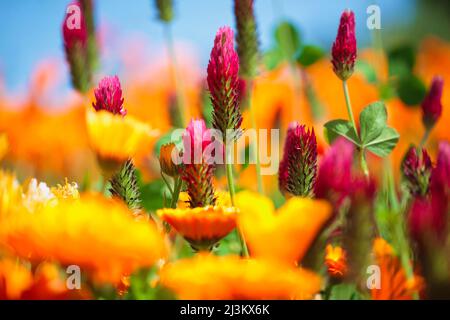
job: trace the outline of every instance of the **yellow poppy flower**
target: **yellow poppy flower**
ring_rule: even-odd
[[[139,268],[152,266],[156,261],[166,256],[167,252],[165,241],[154,225],[147,222],[134,220],[131,212],[122,203],[105,199],[97,195],[87,195],[82,197],[77,201],[63,201],[54,206],[46,206],[41,210],[32,214],[24,210],[18,212],[4,220],[0,227],[0,242],[15,255],[35,261],[40,261],[49,259],[57,261],[64,265],[78,265],[83,271],[91,273],[94,279],[99,282],[118,283],[124,274],[129,274]]]
[[[236,205],[240,210],[238,225],[245,237],[251,256],[255,258],[262,258],[285,263],[295,263],[301,260],[318,233],[330,216],[332,211],[330,204],[325,201],[294,197],[289,199],[282,207],[276,210],[271,200],[261,195],[247,191],[244,191],[236,195]]]
[[[87,112],[87,126],[88,134],[91,145],[97,156],[100,164],[105,173],[109,175],[117,170],[120,165],[130,158],[141,152],[150,152],[150,146],[159,133],[146,124],[130,116],[123,117],[119,115],[115,115],[104,110],[96,112],[89,110]]]

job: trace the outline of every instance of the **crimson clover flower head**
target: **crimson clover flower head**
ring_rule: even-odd
[[[96,102],[93,103],[93,106],[96,111],[105,110],[111,113],[120,115],[125,116],[127,113],[123,105],[124,99],[122,96],[122,91],[120,82],[117,76],[111,77],[105,77],[100,81],[98,87],[94,91]]]
[[[432,172],[432,163],[428,153],[424,147],[419,154],[416,147],[412,146],[408,151],[403,161],[402,165],[402,169],[405,181],[408,189],[410,193],[414,196],[424,196],[428,193],[430,185],[430,180]]]
[[[240,107],[242,84],[239,79],[239,58],[237,53],[234,48],[234,38],[232,29],[228,27],[221,27],[216,35],[207,70],[207,82],[213,108],[213,127],[221,131],[224,137],[228,140],[231,138],[236,139],[239,135],[242,118]],[[232,137],[227,137],[227,130],[232,130],[234,133]]]
[[[355,17],[353,11],[347,10],[342,13],[336,39],[332,47],[332,63],[334,72],[341,80],[345,81],[353,74],[357,53],[357,45],[355,31]]]
[[[210,161],[213,154],[209,155],[208,150],[212,142],[212,136],[209,129],[207,129],[205,122],[201,119],[197,120],[193,119],[189,124],[185,132],[182,137],[184,150],[183,153],[183,166],[181,170],[181,176],[186,185],[186,189],[189,196],[189,204],[191,208],[202,207],[215,204],[215,193],[213,185],[213,180],[215,165]]]
[[[428,94],[422,103],[422,111],[423,115],[422,119],[425,126],[428,130],[434,126],[441,116],[443,107],[441,102],[443,90],[444,82],[443,78],[439,76],[435,76],[432,81],[431,87]]]
[[[282,192],[297,196],[312,197],[314,193],[314,189],[317,173],[317,140],[313,129],[310,130],[296,122],[292,122],[289,127],[285,143],[283,159],[280,163],[279,170],[279,187]]]

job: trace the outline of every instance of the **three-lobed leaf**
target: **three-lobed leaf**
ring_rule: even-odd
[[[385,104],[379,101],[371,104],[364,108],[360,115],[360,139],[363,145],[367,144],[377,138],[381,134],[383,130],[386,127],[387,115]]]
[[[344,137],[356,145],[360,147],[360,141],[356,134],[355,130],[350,122],[346,120],[339,119],[337,120],[333,120],[328,122],[324,125],[325,129],[325,136],[330,144],[334,142],[340,135]]]

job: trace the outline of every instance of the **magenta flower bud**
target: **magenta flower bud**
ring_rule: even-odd
[[[207,154],[211,151],[209,147],[212,142],[210,131],[206,126],[204,120],[191,120],[182,138],[184,147],[183,156],[183,166],[181,176],[183,180],[186,184],[187,192],[189,196],[189,203],[191,208],[202,207],[215,204],[215,194],[213,184],[214,171],[215,167],[211,160],[212,154]]]
[[[182,137],[184,150],[183,155],[183,162],[186,164],[198,164],[204,162],[206,156],[205,152],[207,147],[211,144],[212,140],[211,134],[205,123],[203,119],[192,119],[187,127],[185,132]]]
[[[235,139],[239,136],[242,119],[240,108],[241,84],[238,76],[239,70],[239,58],[234,48],[233,31],[228,27],[221,27],[216,35],[207,70],[207,81],[213,107],[213,127],[221,131],[224,136],[225,140]],[[227,137],[227,130],[235,130],[231,137]]]
[[[315,194],[317,198],[327,199],[338,206],[341,204],[344,199],[348,196],[352,189],[352,172],[354,153],[354,146],[351,142],[344,138],[340,137],[333,143],[331,147],[324,156],[321,161],[318,172],[315,189]]]
[[[92,104],[96,111],[105,110],[111,113],[120,115],[124,116],[128,113],[123,106],[124,100],[122,96],[122,91],[120,82],[118,76],[112,77],[106,77],[102,79],[99,83],[98,87],[94,91],[96,102]]]
[[[85,20],[81,5],[78,1],[75,1],[68,6],[66,11],[66,15],[63,22],[62,28],[64,45],[67,53],[78,45],[81,47],[85,47],[87,42],[88,35],[87,34],[87,29]]]
[[[341,16],[340,23],[336,39],[332,47],[332,59],[333,69],[335,73],[340,79],[344,81],[351,77],[353,73],[357,52],[357,45],[355,33],[355,20],[354,13],[349,10],[345,10]]]
[[[420,157],[415,147],[411,147],[408,151],[403,161],[402,165],[402,169],[406,184],[410,193],[415,197],[419,196],[423,196],[427,195],[429,190],[430,184],[430,179],[432,171],[432,163],[427,151],[423,148]]]
[[[444,83],[443,77],[435,76],[432,81],[430,90],[428,94],[422,103],[422,108],[423,116],[422,118],[424,125],[428,130],[432,128],[441,116],[443,107],[441,101]]]
[[[312,197],[314,193],[314,189],[317,173],[317,143],[314,129],[307,130],[304,125],[300,125],[296,122],[292,122],[289,127],[285,143],[283,159],[280,163],[279,170],[279,187],[281,192],[297,196]]]

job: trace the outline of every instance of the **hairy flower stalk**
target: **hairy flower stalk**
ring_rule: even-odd
[[[210,158],[205,152],[206,148],[211,144],[212,138],[210,133],[205,124],[204,120],[192,120],[183,135],[184,154],[183,152],[183,167],[181,177],[186,184],[187,192],[189,196],[189,204],[190,208],[210,206],[214,206],[216,202],[215,193],[213,185],[213,178],[215,168]]]
[[[253,81],[257,72],[259,56],[259,45],[256,21],[254,13],[254,0],[234,0],[234,10],[237,32],[236,36],[237,48],[240,63],[239,74],[242,79],[240,83],[245,85],[241,88],[242,104],[242,108],[248,107],[250,114],[252,127],[257,130],[254,111],[251,104],[251,99],[253,88]],[[259,193],[263,193],[263,184],[261,172],[260,158],[258,150],[258,144],[256,140],[253,150],[256,161],[256,170],[258,189]]]
[[[139,215],[142,208],[141,203],[140,192],[137,180],[136,170],[131,159],[125,163],[119,171],[111,178],[110,182],[111,186],[110,186],[109,190],[112,196],[122,200],[136,215]]]
[[[233,141],[239,137],[241,130],[242,117],[239,104],[240,100],[240,94],[239,90],[240,86],[239,77],[239,59],[238,55],[234,49],[233,36],[233,31],[228,27],[221,27],[216,35],[207,70],[207,81],[213,108],[213,127],[222,133],[225,150],[228,183],[232,203],[234,204],[234,186],[232,168],[232,159],[229,159],[230,151]]]
[[[313,128],[311,131],[306,129],[304,125],[300,125],[296,122],[293,122],[288,129],[283,158],[280,163],[279,172],[279,189],[285,194],[290,194],[296,196],[309,197],[313,197],[315,184],[317,173],[317,143],[315,134]]]
[[[254,12],[254,0],[234,0],[234,11],[236,23],[237,35],[236,33],[237,50],[240,62],[240,76],[246,79],[252,79],[256,74],[259,55],[258,48],[259,46],[257,32],[257,27]]]
[[[404,177],[408,190],[413,197],[422,197],[427,195],[429,191],[430,185],[430,180],[432,172],[432,162],[425,148],[420,150],[415,147],[411,147],[408,151],[402,164],[402,169]]]
[[[425,133],[420,145],[420,146],[424,146],[426,142],[431,131],[441,116],[443,107],[441,102],[443,90],[444,82],[443,78],[439,76],[435,76],[432,81],[430,90],[428,94],[422,103],[422,121],[425,127]]]
[[[66,10],[66,15],[63,21],[62,28],[64,48],[66,54],[66,58],[70,68],[72,84],[75,89],[82,93],[86,93],[89,89],[91,82],[92,72],[88,58],[88,34],[85,15],[81,5],[79,1],[75,1],[68,6]]]
[[[98,44],[97,40],[96,27],[94,13],[94,0],[80,0],[81,7],[85,16],[86,26],[88,36],[87,43],[87,57],[89,65],[94,72],[98,67],[99,63],[98,52]]]

